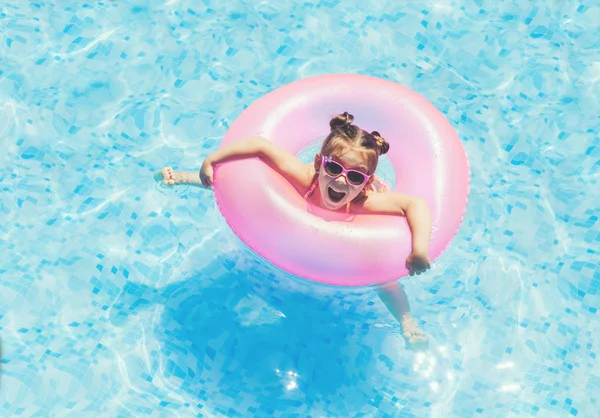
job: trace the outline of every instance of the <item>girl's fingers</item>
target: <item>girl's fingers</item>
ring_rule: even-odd
[[[425,264],[414,264],[406,263],[405,266],[409,272],[410,276],[419,275],[426,272],[431,267],[431,263]]]
[[[209,188],[212,183],[212,179],[206,176],[207,175],[200,174],[200,177],[202,185],[206,188]]]

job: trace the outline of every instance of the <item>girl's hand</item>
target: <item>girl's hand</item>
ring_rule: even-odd
[[[204,161],[201,167],[199,175],[203,186],[207,188],[211,187],[213,182],[214,168],[212,163],[207,157]]]
[[[406,266],[411,276],[415,274],[419,275],[429,269],[431,265],[429,257],[427,253],[423,253],[412,251],[407,258],[406,262]]]

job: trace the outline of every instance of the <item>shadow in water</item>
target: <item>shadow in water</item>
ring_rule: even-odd
[[[196,395],[202,400],[217,401],[216,397],[223,396],[238,400],[248,398],[250,403],[285,409],[290,407],[320,403],[344,410],[360,410],[373,396],[373,385],[378,379],[375,363],[391,371],[390,360],[373,354],[374,341],[384,339],[390,331],[369,326],[376,320],[369,299],[376,296],[372,290],[355,290],[321,287],[308,283],[301,283],[277,271],[277,278],[273,273],[274,269],[256,264],[249,268],[233,268],[226,259],[216,259],[197,276],[156,289],[129,281],[113,309],[111,319],[116,325],[144,306],[163,305],[160,321],[154,325],[154,337],[160,341],[164,376],[174,383],[173,377],[180,379],[180,388]],[[369,332],[369,344],[362,343]]]

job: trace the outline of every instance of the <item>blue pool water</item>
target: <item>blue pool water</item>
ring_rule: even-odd
[[[600,385],[600,295],[600,186],[600,103],[600,7],[595,1],[399,1],[316,0],[306,1],[188,0],[76,1],[0,0],[0,416],[132,417],[137,416],[214,416],[541,417],[598,416]],[[420,352],[407,351],[396,323],[372,289],[323,289],[284,274],[244,248],[221,219],[210,192],[192,187],[165,188],[153,182],[153,172],[166,165],[195,171],[245,107],[274,88],[303,77],[336,72],[367,74],[403,83],[427,98],[444,113],[460,135],[472,166],[471,194],[464,223],[456,239],[427,275],[403,281],[416,318],[431,338],[430,349]]]

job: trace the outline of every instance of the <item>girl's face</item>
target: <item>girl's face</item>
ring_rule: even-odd
[[[344,206],[358,196],[370,180],[358,185],[355,184],[360,177],[357,173],[342,173],[336,177],[327,171],[322,165],[319,165],[318,181],[322,202],[327,209],[336,210]],[[368,176],[369,170],[368,163],[363,152],[353,148],[348,148],[339,153],[333,153],[328,157],[333,161],[339,163],[345,170],[355,170]],[[320,164],[322,159],[321,154],[317,155],[318,163]],[[348,176],[351,177],[349,182]]]

